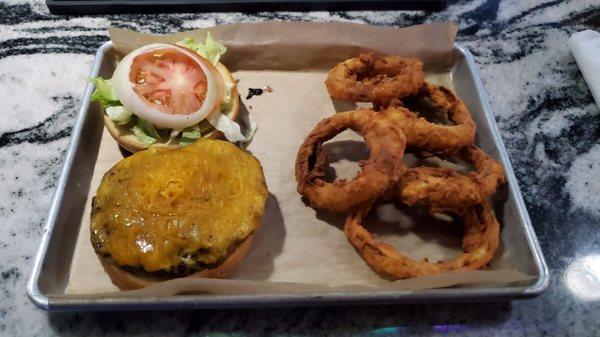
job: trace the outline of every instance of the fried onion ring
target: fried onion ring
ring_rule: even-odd
[[[455,156],[468,161],[473,164],[475,171],[464,174],[459,173],[449,168],[433,167],[416,167],[405,170],[394,190],[396,197],[409,206],[425,206],[433,212],[439,212],[452,211],[456,213],[462,213],[469,207],[481,203],[495,193],[497,186],[505,181],[504,171],[500,164],[480,149],[473,146],[469,146],[460,150]]]
[[[415,58],[404,58],[396,56],[381,56],[371,53],[363,53],[357,57],[346,60],[335,66],[329,73],[325,84],[332,98],[354,102],[376,102],[380,104],[384,104],[394,99],[399,99],[418,92],[424,82],[423,62]]]
[[[295,170],[298,192],[309,200],[312,207],[337,212],[344,212],[362,203],[375,198],[383,193],[395,184],[403,170],[404,166],[402,159],[405,147],[405,137],[400,128],[384,116],[371,110],[360,109],[341,113],[320,121],[307,137],[299,150],[296,161]],[[370,157],[361,163],[361,170],[355,178],[349,181],[340,179],[330,183],[326,182],[324,169],[327,161],[327,154],[322,148],[322,144],[348,128],[353,130],[364,137],[364,141],[370,149]]]
[[[372,269],[383,277],[391,280],[395,280],[462,270],[478,270],[489,263],[498,247],[500,226],[496,219],[493,209],[489,201],[485,199],[483,203],[472,207],[464,214],[463,219],[464,234],[462,242],[463,253],[458,257],[449,261],[440,261],[436,263],[432,263],[425,261],[417,261],[404,255],[390,245],[376,240],[374,236],[363,227],[362,222],[370,211],[372,204],[363,205],[348,216],[344,228],[347,238],[364,260]]]
[[[400,124],[407,138],[407,147],[433,152],[452,152],[463,147],[474,143],[476,128],[471,116],[470,112],[465,103],[449,89],[426,82],[417,95],[428,100],[437,108],[447,113],[448,119],[454,123],[454,125],[448,125],[436,124],[428,121],[424,118],[402,106],[400,101],[394,101],[386,108],[382,110],[383,113]]]

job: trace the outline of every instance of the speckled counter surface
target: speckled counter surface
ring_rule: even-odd
[[[133,15],[79,17],[49,16],[43,2],[8,0],[0,2],[0,217],[0,336],[108,335],[127,334],[161,336],[190,335],[228,336],[257,335],[362,335],[385,336],[408,335],[531,336],[600,336],[600,178],[600,114],[566,45],[567,38],[574,32],[585,29],[600,29],[600,4],[593,0],[571,1],[454,1],[442,12],[345,12],[226,14]],[[161,33],[234,22],[253,22],[268,20],[350,21],[391,26],[450,20],[460,25],[458,41],[468,47],[474,55],[525,198],[528,209],[552,274],[551,285],[545,293],[536,299],[507,303],[389,306],[165,312],[66,314],[49,314],[35,308],[26,297],[25,284],[39,241],[94,52],[107,37],[105,30],[110,24],[150,32]]]

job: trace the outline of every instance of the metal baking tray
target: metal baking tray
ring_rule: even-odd
[[[507,192],[506,200],[499,212],[504,225],[502,235],[514,244],[514,254],[519,257],[519,270],[536,277],[526,285],[477,287],[463,288],[457,287],[417,291],[351,292],[270,294],[250,295],[180,295],[145,298],[119,297],[118,293],[103,297],[79,295],[63,296],[68,280],[79,227],[86,200],[104,126],[97,106],[90,103],[93,85],[86,87],[61,174],[49,212],[42,241],[27,286],[27,292],[31,300],[40,308],[51,311],[83,311],[152,309],[290,306],[438,302],[492,301],[533,297],[545,290],[549,283],[549,273],[520,192],[518,184],[498,130],[472,56],[465,47],[456,44],[454,50],[455,61],[452,70],[453,84],[456,91],[468,104],[478,128],[477,143],[503,164],[507,178]],[[103,44],[97,52],[90,76],[110,77],[114,69],[116,54],[110,41]]]

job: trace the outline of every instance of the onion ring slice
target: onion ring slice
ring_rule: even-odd
[[[347,217],[344,230],[349,241],[356,249],[363,259],[376,273],[389,280],[396,280],[463,270],[477,270],[487,265],[492,259],[499,244],[500,225],[496,219],[492,206],[486,199],[483,203],[472,207],[463,215],[464,236],[462,242],[463,253],[458,257],[452,260],[433,263],[425,261],[417,261],[406,256],[390,245],[376,240],[374,236],[363,227],[362,222],[372,208],[372,202],[358,208]]]
[[[481,203],[495,193],[498,185],[504,183],[505,179],[503,168],[497,161],[480,149],[473,146],[468,146],[455,153],[456,157],[467,160],[473,164],[475,171],[464,174],[459,173],[451,169],[436,167],[416,167],[405,170],[398,183],[394,188],[394,195],[409,206],[425,206],[433,212],[441,212],[450,211],[461,214],[469,207]]]
[[[404,58],[396,56],[381,56],[371,53],[363,53],[357,57],[346,60],[335,66],[329,73],[325,84],[332,98],[354,102],[376,102],[380,104],[384,104],[394,99],[399,99],[418,92],[424,82],[423,63],[417,58]]]
[[[296,161],[295,172],[298,192],[309,200],[312,207],[337,212],[343,212],[367,201],[378,197],[396,183],[404,168],[402,161],[405,145],[405,137],[398,125],[383,116],[371,110],[360,109],[340,113],[320,121],[306,138],[299,150]],[[322,148],[322,144],[347,128],[351,129],[363,136],[366,144],[370,149],[370,157],[361,163],[361,170],[355,178],[349,181],[339,179],[331,183],[326,182],[324,169],[327,161],[327,154]]]
[[[428,121],[424,118],[402,106],[400,101],[394,101],[382,111],[386,115],[400,124],[407,138],[407,147],[433,152],[453,152],[463,147],[474,143],[476,128],[471,116],[470,112],[465,103],[449,89],[426,82],[421,89],[418,95],[427,99],[435,106],[446,113],[448,117],[455,125],[448,125],[436,124]]]

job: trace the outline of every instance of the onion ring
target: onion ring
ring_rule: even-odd
[[[390,245],[376,240],[374,236],[363,227],[362,222],[371,209],[372,204],[367,204],[360,207],[347,217],[344,230],[348,239],[367,264],[376,272],[386,279],[395,280],[462,270],[476,270],[482,268],[490,262],[499,245],[499,236],[500,226],[496,219],[490,201],[486,200],[481,204],[471,207],[463,216],[464,235],[462,242],[463,253],[458,257],[449,261],[442,261],[435,263],[414,260],[404,255]]]
[[[377,197],[382,194],[397,182],[404,167],[402,160],[405,147],[405,137],[398,125],[383,116],[371,110],[361,109],[340,113],[319,122],[307,137],[299,150],[296,161],[295,170],[298,192],[309,200],[312,207],[337,212],[344,212],[360,204]],[[339,179],[331,183],[326,182],[324,168],[327,161],[327,154],[322,148],[322,144],[347,128],[351,129],[363,136],[366,144],[370,149],[370,157],[361,163],[361,170],[355,178],[349,181]]]
[[[421,89],[418,95],[427,99],[436,107],[448,114],[448,119],[456,125],[446,125],[436,124],[428,121],[424,118],[404,107],[398,101],[394,101],[382,111],[386,115],[400,124],[407,138],[407,147],[433,152],[451,152],[474,143],[476,128],[466,104],[456,95],[449,89],[426,82]]]
[[[346,60],[335,66],[329,73],[325,84],[332,98],[354,102],[376,102],[380,104],[384,104],[394,99],[399,99],[418,92],[424,82],[423,62],[415,58],[404,58],[396,56],[379,56],[372,53],[363,53],[357,57]]]
[[[456,153],[456,157],[467,160],[472,163],[476,171],[465,174],[461,174],[451,169],[438,167],[416,167],[405,170],[398,183],[394,188],[394,195],[409,206],[425,206],[434,212],[452,211],[456,213],[462,213],[469,207],[481,203],[495,193],[497,186],[505,181],[503,169],[499,163],[480,149],[473,146],[468,146]]]

